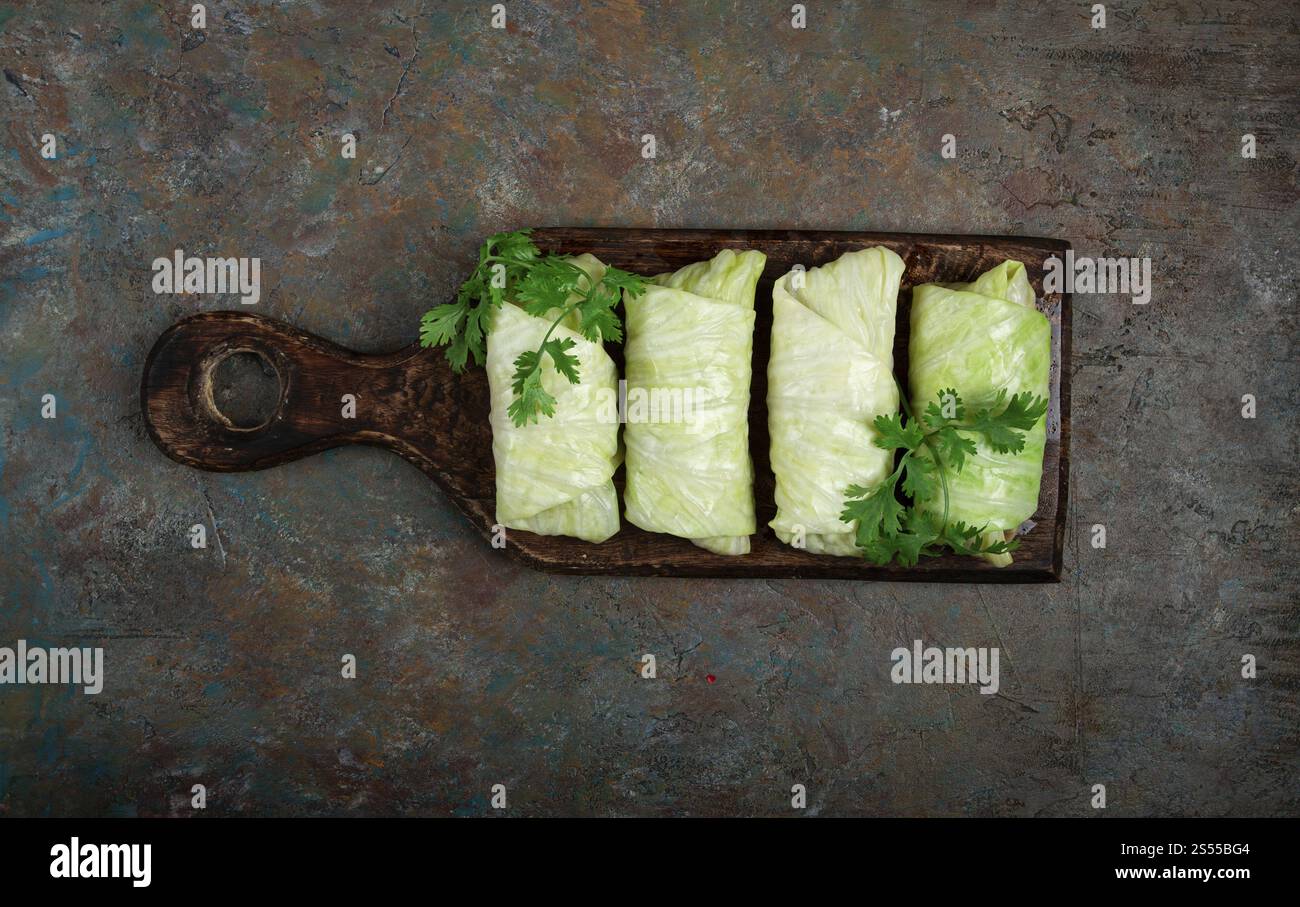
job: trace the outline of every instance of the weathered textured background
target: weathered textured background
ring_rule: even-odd
[[[188,28],[189,2],[0,4],[5,129],[0,150],[0,641],[106,647],[107,688],[96,698],[65,687],[0,687],[0,814],[189,814],[189,786],[207,784],[210,814],[484,814],[492,783],[507,784],[512,814],[788,814],[791,783],[807,784],[810,812],[833,814],[1090,815],[1090,785],[1107,784],[1110,814],[1296,814],[1300,616],[1297,600],[1297,115],[1300,110],[1300,30],[1293,4],[1258,2],[1110,3],[1107,29],[1091,30],[1087,3],[813,3],[799,32],[784,2],[508,2],[508,29],[490,28],[491,3],[210,2],[205,33]],[[793,227],[1036,234],[1065,237],[1083,254],[1151,256],[1156,290],[1145,308],[1118,296],[1075,296],[1072,514],[1064,583],[1051,588],[554,578],[527,571],[484,546],[421,473],[380,450],[346,449],[257,475],[205,475],[165,460],[144,435],[136,399],[143,357],[164,327],[195,310],[238,307],[231,298],[154,296],[149,262],[174,250],[263,258],[263,312],[364,351],[408,344],[424,309],[454,292],[485,233],[538,224]],[[1002,648],[1002,694],[889,684],[889,651],[912,640]],[[210,547],[192,551],[185,531],[207,522]],[[643,652],[658,654],[659,680],[638,677]],[[343,652],[359,657],[359,680],[338,676]],[[340,135],[359,135],[357,160],[339,157]],[[58,159],[40,159],[39,136],[58,135]],[[1091,524],[1108,526],[1108,549],[1088,547]],[[43,393],[58,395],[58,419],[39,418]],[[640,157],[642,134],[657,135],[658,159]],[[1258,136],[1258,159],[1239,156],[1245,132]],[[1244,653],[1259,658],[1256,680],[1239,677]],[[1258,419],[1240,418],[1244,393],[1258,397]],[[940,158],[942,134],[957,137],[958,159]]]

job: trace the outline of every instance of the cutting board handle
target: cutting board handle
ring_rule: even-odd
[[[172,459],[200,469],[229,472],[262,469],[347,443],[378,444],[412,457],[400,414],[404,406],[420,404],[410,398],[427,380],[431,356],[416,345],[387,355],[358,354],[271,318],[242,312],[209,312],[182,319],[162,334],[146,360],[140,398],[146,424],[155,443]],[[257,425],[239,425],[222,412],[214,396],[214,373],[221,362],[238,353],[256,354],[279,381],[279,392],[270,415]],[[423,448],[419,455],[427,461],[431,452]]]

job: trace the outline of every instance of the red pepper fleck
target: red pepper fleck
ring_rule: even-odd
[[[706,675],[706,679],[709,684],[713,684],[716,680],[716,677],[712,674]]]

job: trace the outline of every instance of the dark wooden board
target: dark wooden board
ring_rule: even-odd
[[[1065,528],[1069,459],[1070,295],[1042,295],[1043,262],[1052,253],[1063,257],[1067,242],[1041,238],[770,230],[694,230],[546,228],[532,234],[541,249],[562,253],[591,252],[608,264],[650,276],[709,258],[723,249],[758,249],[768,256],[758,288],[750,417],[758,525],[751,554],[740,557],[717,556],[676,537],[646,532],[627,524],[617,536],[599,545],[511,530],[504,553],[538,569],[559,573],[783,578],[787,577],[980,582],[1048,582],[1060,579]],[[799,262],[809,268],[832,261],[844,252],[880,244],[897,252],[907,264],[900,296],[895,349],[895,373],[906,378],[911,287],[930,281],[966,281],[1007,258],[1024,261],[1042,310],[1052,322],[1051,401],[1043,479],[1034,528],[1026,534],[1011,566],[999,569],[977,559],[950,556],[924,560],[914,568],[875,567],[856,559],[809,554],[781,544],[766,524],[775,514],[766,422],[766,381],[773,281]],[[487,378],[481,367],[455,376],[440,350],[423,350],[417,344],[385,355],[358,354],[269,318],[243,312],[202,313],[176,323],[159,338],[146,362],[140,396],[150,436],[169,457],[192,467],[225,472],[263,469],[350,442],[390,448],[432,477],[486,539],[492,535],[495,495]],[[211,372],[219,361],[239,350],[257,353],[273,366],[281,382],[278,409],[265,425],[244,429],[229,423],[211,403]],[[342,395],[357,395],[357,418],[342,419]],[[610,349],[621,366],[621,348]]]

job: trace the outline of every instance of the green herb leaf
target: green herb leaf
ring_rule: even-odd
[[[588,282],[586,272],[566,259],[548,255],[533,265],[525,276],[514,289],[513,298],[520,302],[526,312],[537,317],[546,317],[551,310],[565,308],[569,296]]]
[[[937,429],[949,423],[961,422],[965,417],[965,408],[962,399],[955,389],[944,389],[938,392],[938,402],[930,402],[925,411],[925,420],[931,428]]]
[[[920,425],[904,423],[902,414],[878,415],[873,422],[873,426],[878,436],[873,442],[877,447],[887,450],[902,448],[912,450],[920,447],[924,439],[924,434]]]
[[[959,521],[942,525],[943,520],[899,501],[896,490],[901,478],[902,493],[914,501],[933,498],[937,489],[942,489],[945,518],[948,510],[947,472],[958,473],[979,448],[969,434],[983,435],[992,449],[1002,453],[1023,451],[1025,434],[1046,414],[1047,401],[1027,393],[1017,394],[1007,401],[1005,390],[998,394],[991,405],[967,419],[965,404],[955,389],[944,389],[926,407],[924,420],[915,418],[910,411],[878,416],[871,422],[877,434],[873,444],[885,450],[903,450],[893,474],[874,488],[852,485],[846,491],[841,521],[856,523],[855,540],[865,559],[881,566],[895,561],[905,566],[915,565],[921,556],[936,556],[949,549],[960,555],[1004,555],[1018,548],[1018,539],[1007,540],[986,527],[973,527]]]
[[[635,297],[639,297],[645,292],[646,286],[644,279],[638,275],[611,266],[607,268],[602,282],[619,292],[626,292]]]
[[[957,427],[948,424],[934,432],[930,437],[935,447],[946,464],[951,466],[954,472],[959,472],[964,468],[966,456],[974,456],[977,452],[977,446],[974,441],[961,435]]]
[[[550,327],[537,349],[516,358],[512,386],[515,397],[507,410],[513,422],[521,427],[540,415],[553,416],[556,401],[541,384],[542,369],[547,358],[570,383],[580,383],[579,359],[570,352],[577,343],[571,338],[552,338],[555,328],[572,313],[577,313],[577,331],[591,342],[622,341],[623,331],[615,310],[623,292],[639,297],[645,290],[645,281],[635,274],[610,267],[594,287],[588,273],[565,256],[542,255],[525,230],[493,234],[480,247],[476,269],[458,290],[456,302],[435,306],[421,318],[420,343],[425,347],[446,346],[446,356],[456,373],[463,371],[471,355],[478,365],[486,359],[486,336],[491,330],[494,311],[508,300],[517,301],[530,316],[552,319]]]
[[[1017,539],[1007,540],[1003,539],[987,540],[983,538],[988,532],[987,527],[973,527],[959,521],[945,527],[941,537],[944,544],[959,554],[974,556],[985,554],[1004,554],[1015,550],[1020,546]]]
[[[507,409],[507,413],[515,424],[521,426],[534,419],[539,411],[548,417],[553,416],[556,400],[544,387],[541,380],[540,359],[541,354],[537,351],[527,351],[520,354],[515,361],[516,369],[512,384],[515,397]]]
[[[447,345],[446,357],[457,373],[462,372],[471,355],[480,366],[486,358],[485,337],[491,327],[492,312],[501,305],[510,286],[521,278],[538,255],[538,251],[528,236],[529,230],[493,234],[480,247],[478,264],[472,274],[459,288],[456,302],[437,306],[424,315],[421,322],[420,343],[426,347]]]
[[[437,306],[425,314],[421,319],[420,338],[421,343],[424,347],[443,345],[452,339],[459,331],[466,309],[458,303],[445,303]]]
[[[571,384],[576,384],[580,382],[578,369],[579,363],[578,358],[568,352],[576,346],[576,341],[570,338],[553,338],[543,343],[542,349],[551,359],[554,366],[558,372],[568,379]]]
[[[618,342],[622,340],[621,323],[613,311],[622,294],[603,280],[586,297],[578,303],[576,310],[580,319],[579,330],[586,339],[595,342],[606,340]]]
[[[841,519],[846,522],[858,521],[857,538],[859,546],[866,546],[898,534],[900,527],[899,521],[904,509],[894,495],[894,486],[892,482],[886,482],[871,490],[852,485],[845,491],[849,499],[845,501]]]
[[[894,539],[895,553],[899,563],[904,566],[914,566],[923,554],[932,556],[938,553],[930,548],[937,537],[937,532],[929,518],[915,510],[910,508],[906,511],[902,522],[905,530]]]
[[[990,446],[998,453],[1019,453],[1024,447],[1024,433],[1033,427],[1046,412],[1048,403],[1044,399],[1035,397],[1027,392],[1014,395],[1003,408],[1006,392],[1001,390],[989,408],[978,411],[969,426],[964,429],[983,434]]]
[[[539,255],[538,249],[528,236],[530,229],[497,234],[489,238],[487,245],[494,246],[498,257],[509,263],[524,265],[536,260]],[[479,256],[481,261],[486,257],[482,249]]]
[[[927,497],[934,493],[937,484],[936,467],[932,459],[922,456],[912,456],[905,462],[902,486],[904,493],[915,499]]]

